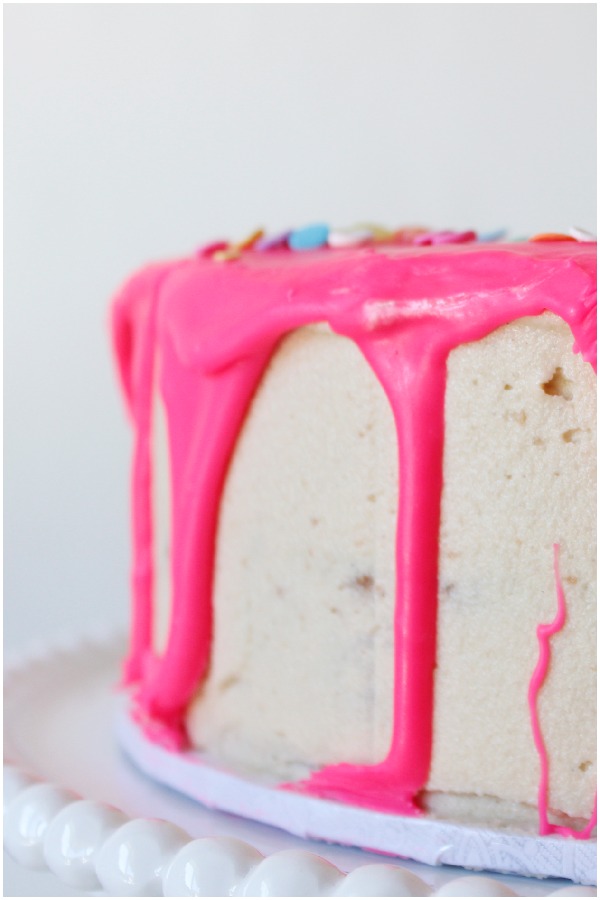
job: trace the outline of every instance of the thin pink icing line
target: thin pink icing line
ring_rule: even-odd
[[[557,605],[557,614],[550,624],[540,624],[536,631],[539,647],[538,661],[531,678],[528,694],[532,731],[540,762],[540,777],[538,791],[539,835],[559,834],[579,839],[588,839],[597,823],[597,795],[595,796],[592,814],[586,826],[579,831],[569,827],[556,825],[550,822],[548,818],[549,766],[547,751],[539,720],[537,705],[539,693],[545,681],[551,658],[550,638],[561,631],[566,621],[566,603],[559,570],[559,545],[554,543],[554,571]]]

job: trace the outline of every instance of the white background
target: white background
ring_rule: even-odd
[[[186,253],[212,237],[240,238],[260,224],[274,230],[317,220],[345,226],[361,220],[489,230],[508,225],[514,237],[577,225],[595,231],[595,8],[593,4],[369,4],[10,5],[5,8],[5,646],[13,655],[33,637],[45,639],[107,619],[125,621],[127,612],[129,431],[113,375],[107,325],[107,300],[126,275],[147,260]],[[22,886],[22,893],[52,891],[38,880]],[[11,868],[6,894],[20,895],[19,881]]]

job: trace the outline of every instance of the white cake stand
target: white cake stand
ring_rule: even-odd
[[[539,880],[506,875],[479,875],[451,866],[433,867],[294,837],[278,829],[209,809],[144,777],[117,747],[114,732],[120,659],[125,651],[122,635],[105,633],[35,650],[8,668],[5,677],[5,784],[4,847],[24,867],[51,870],[64,884],[83,892],[102,892],[116,896],[593,896],[596,890],[555,879]]]

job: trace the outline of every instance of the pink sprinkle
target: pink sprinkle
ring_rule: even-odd
[[[200,247],[197,251],[197,257],[210,257],[216,252],[224,250],[228,248],[229,242],[222,240],[218,241],[214,241]]]
[[[417,235],[414,239],[413,244],[420,246],[460,243],[464,243],[476,240],[476,233],[470,230],[459,232],[450,231],[428,232]]]
[[[273,236],[265,236],[259,239],[254,245],[254,250],[261,252],[266,252],[277,249],[287,248],[288,244],[288,239],[291,233],[289,230]]]

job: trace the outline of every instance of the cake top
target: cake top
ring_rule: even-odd
[[[190,257],[149,267],[133,278],[136,283],[147,281],[149,290],[159,298],[156,305],[157,328],[182,365],[215,372],[267,347],[275,336],[305,324],[324,321],[340,333],[383,332],[399,326],[400,321],[436,319],[440,326],[461,320],[463,326],[485,317],[490,331],[512,317],[550,310],[560,315],[572,328],[578,353],[596,367],[596,261],[595,244],[565,236],[543,236],[531,241],[504,243],[475,240],[474,232],[427,232],[404,229],[380,240],[372,237],[356,246],[333,248],[323,244],[293,251],[294,233],[277,239],[264,239],[259,231],[237,244],[214,243]],[[142,307],[136,312],[128,298],[141,292],[125,288],[117,301],[114,316],[130,321],[145,313]],[[444,234],[443,242],[428,243],[436,234]],[[321,242],[325,226],[312,226],[307,230],[321,228]],[[531,306],[533,292],[538,299]]]
[[[242,240],[236,242],[226,241],[211,242],[200,249],[199,254],[210,257],[219,262],[225,262],[237,259],[246,251],[253,250],[260,253],[284,249],[299,252],[324,248],[335,249],[382,244],[400,246],[446,246],[454,244],[485,243],[497,243],[507,239],[507,229],[498,229],[492,232],[480,233],[470,229],[458,231],[449,229],[434,231],[418,226],[405,226],[394,230],[378,224],[364,223],[347,228],[332,228],[320,222],[268,236],[261,228],[256,230]],[[532,242],[554,242],[570,241],[594,242],[596,237],[579,227],[572,227],[568,234],[547,232],[528,238]]]

